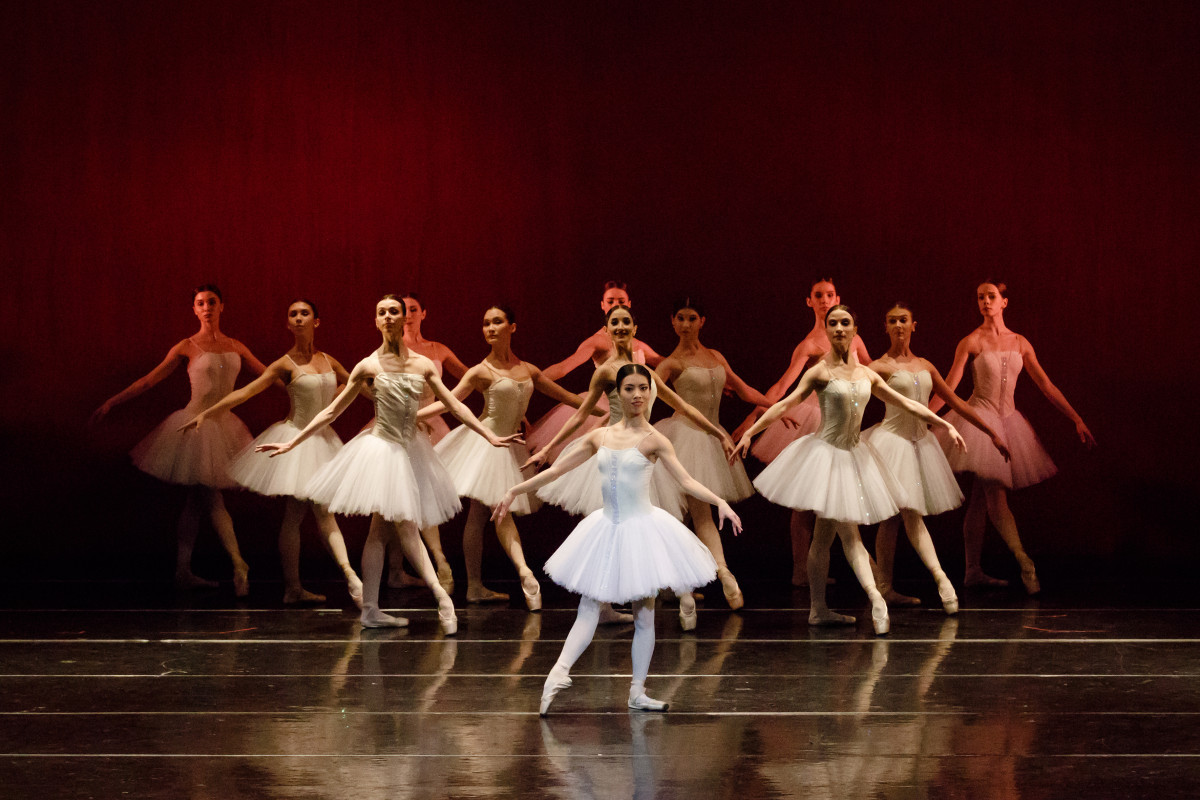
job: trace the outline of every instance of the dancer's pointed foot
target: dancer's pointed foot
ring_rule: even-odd
[[[234,565],[233,581],[235,590],[235,595],[240,598],[248,597],[249,591],[248,576],[249,570],[248,565],[244,562]]]
[[[182,589],[211,588],[216,588],[220,585],[215,581],[202,578],[196,575],[189,570],[185,571],[176,571],[174,579],[176,586]]]
[[[447,594],[453,594],[455,584],[452,572],[450,566],[447,562],[443,561],[437,565],[437,573],[438,581]]]
[[[567,673],[556,666],[550,673],[545,681],[539,707],[540,716],[547,716],[551,704],[558,693],[572,685],[571,679]]]
[[[631,692],[628,702],[628,707],[633,710],[656,712],[666,712],[669,707],[668,703],[651,698],[642,691],[635,695]]]
[[[496,592],[481,586],[474,588],[468,587],[467,594],[467,602],[472,604],[485,603],[495,603],[506,602],[510,599],[508,594],[500,592]]]
[[[388,615],[375,606],[365,606],[360,616],[360,623],[363,628],[393,628],[408,627],[409,621],[405,618]]]
[[[522,577],[521,582],[522,590],[527,607],[531,611],[540,611],[542,607],[542,599],[540,589],[540,585],[532,573],[530,572]]]
[[[282,601],[286,605],[293,605],[322,603],[326,601],[326,596],[310,592],[298,586],[286,589]]]
[[[458,626],[457,618],[453,604],[449,596],[447,595],[439,599],[438,615],[439,623],[445,636],[449,636],[456,635]]]
[[[937,579],[939,596],[941,600],[946,614],[951,615],[957,614],[959,610],[959,604],[955,589],[947,577],[943,574]]]
[[[361,580],[351,569],[346,575],[348,593],[355,604],[361,611],[363,604],[363,584]]]
[[[425,582],[418,578],[409,574],[402,568],[390,568],[388,572],[387,584],[389,588],[401,589],[422,587],[426,586]]]
[[[1040,593],[1041,589],[1034,565],[1030,563],[1026,566],[1022,567],[1021,576],[1022,582],[1028,594],[1033,595]]]
[[[1010,583],[1006,580],[1000,579],[987,575],[981,570],[970,570],[965,573],[964,581],[964,585],[971,588],[980,587],[1006,587]]]
[[[691,631],[696,628],[698,620],[696,605],[694,599],[690,598],[690,593],[688,596],[682,597],[680,601],[679,620],[682,631]]]
[[[826,608],[821,610],[815,609],[810,609],[808,620],[809,625],[816,626],[847,626],[856,624],[856,620],[855,616],[840,614],[832,611]]]
[[[717,569],[717,576],[721,583],[724,595],[731,610],[738,610],[744,606],[744,599],[743,594],[735,578],[727,567],[722,566]]]
[[[610,603],[601,603],[598,624],[633,624],[634,618],[632,614],[620,612],[614,609]]]
[[[887,604],[881,595],[877,595],[872,601],[872,609],[871,614],[874,631],[877,636],[886,635],[890,629],[890,621]]]

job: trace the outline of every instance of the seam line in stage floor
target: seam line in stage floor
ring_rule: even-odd
[[[503,679],[524,678],[544,680],[544,676],[539,673],[347,673],[335,675],[331,673],[200,673],[167,671],[159,673],[96,674],[92,673],[24,673],[0,674],[0,679],[131,679],[154,678],[284,679],[407,678]],[[942,673],[937,677],[952,679],[1097,679],[1120,678],[1138,679],[1151,678],[1178,679],[1193,679],[1200,677],[1198,673]],[[798,672],[781,673],[651,673],[649,677],[657,679],[760,679],[765,677],[790,679],[825,678],[828,673]],[[571,677],[602,678],[630,678],[630,673],[599,674],[573,672]],[[891,679],[928,677],[920,673],[887,673],[884,678]],[[873,675],[870,671],[839,673],[848,677]]]
[[[0,608],[4,613],[63,613],[76,614],[113,613],[236,614],[256,613],[323,614],[344,613],[348,616],[356,616],[358,611],[349,607],[330,607],[311,606],[300,608],[92,608]],[[1023,608],[1005,607],[963,607],[956,613],[1038,613],[1055,614],[1088,612],[1131,613],[1153,612],[1158,613],[1200,613],[1200,608],[1163,607],[1159,608],[1098,607],[1090,608],[1056,607]],[[743,607],[735,611],[725,608],[706,609],[698,606],[698,610],[716,613],[784,613],[807,614],[808,608],[759,608]],[[907,614],[931,613],[944,614],[943,610],[935,605],[917,607],[897,606]],[[382,608],[386,612],[416,613],[437,610],[432,606]],[[536,613],[577,613],[577,607],[564,608],[545,608]],[[490,610],[498,611],[504,610],[529,614],[524,608],[493,605]],[[461,611],[485,607],[478,604],[455,607]],[[868,607],[853,606],[864,611]],[[662,608],[670,609],[675,606],[667,605]]]
[[[0,711],[0,717],[83,717],[148,716],[195,716],[199,717],[230,716],[260,717],[267,716],[439,716],[443,717],[478,716],[537,716],[538,711],[457,711],[401,710],[380,711],[335,709],[297,710],[278,709],[266,711],[90,711],[83,712],[63,711]],[[912,717],[987,717],[987,711],[958,711],[669,711],[671,717]],[[1083,717],[1087,716],[1180,717],[1200,716],[1200,712],[1178,711],[1013,711],[1010,716],[1031,717]],[[615,711],[574,711],[556,718],[568,719],[573,717],[627,715],[628,711],[623,708]]]
[[[1018,638],[959,638],[949,639],[927,638],[909,638],[781,639],[665,638],[659,635],[656,639],[657,644],[677,642],[741,644],[835,645],[888,643],[892,645],[913,644],[995,644],[1187,644],[1200,643],[1200,638]],[[425,644],[442,641],[453,641],[459,644],[508,644],[521,641],[515,639],[419,638],[404,636],[398,638],[354,639],[233,639],[176,638],[80,639],[0,639],[0,644],[44,644],[53,645],[76,644],[199,644],[276,645],[293,644],[316,645],[342,645],[364,643]],[[566,639],[554,638],[540,638],[534,641],[540,644],[562,644]],[[594,639],[596,644],[609,642],[628,643],[628,637]]]
[[[384,759],[452,759],[475,758],[498,759],[545,759],[544,754],[482,754],[468,753],[422,754],[389,753],[371,754],[326,753],[316,754],[271,754],[249,753],[244,754],[150,753],[125,754],[117,753],[79,754],[0,753],[0,758],[17,759],[219,759],[246,758],[277,759]],[[1005,754],[1001,757],[1025,760],[1046,759],[1098,759],[1113,758],[1160,759],[1185,759],[1200,758],[1200,753],[1165,754],[1161,753],[1131,753],[1125,754],[1079,753],[1075,754],[1047,754],[1027,755]],[[940,754],[934,755],[902,753],[898,754],[871,754],[871,759],[882,758],[911,760],[915,758],[930,759],[996,759],[996,754]],[[648,754],[614,753],[613,754],[571,755],[572,760],[619,760],[626,763],[629,759],[678,759],[676,754],[652,755]]]

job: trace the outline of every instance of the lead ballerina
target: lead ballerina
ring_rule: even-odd
[[[735,454],[748,452],[752,437],[816,391],[821,412],[821,429],[792,443],[753,481],[757,489],[772,502],[798,510],[812,510],[817,517],[807,563],[811,599],[809,623],[815,625],[853,624],[856,618],[832,612],[825,601],[830,547],[835,537],[840,538],[847,559],[872,604],[871,618],[876,635],[886,634],[890,627],[887,605],[875,583],[868,554],[859,536],[858,525],[876,523],[896,515],[902,505],[910,505],[904,489],[887,469],[872,446],[859,439],[863,414],[871,394],[943,428],[960,447],[966,446],[956,429],[924,406],[897,393],[879,375],[860,363],[854,347],[857,330],[857,319],[848,307],[836,304],[825,314],[825,331],[831,345],[830,350],[802,376],[795,390],[768,410],[740,439]]]
[[[593,639],[602,603],[632,603],[635,610],[635,630],[632,646],[632,679],[627,706],[634,710],[667,711],[667,704],[645,695],[645,684],[654,647],[654,598],[660,590],[670,588],[682,597],[716,577],[716,562],[701,541],[675,518],[650,503],[649,487],[657,460],[688,494],[717,507],[721,527],[728,519],[736,535],[741,529],[741,521],[726,502],[689,475],[680,464],[669,441],[649,424],[644,412],[651,399],[652,373],[642,364],[627,364],[619,368],[614,379],[621,420],[582,437],[546,471],[511,488],[496,507],[493,519],[502,521],[518,495],[530,492],[594,457],[602,482],[603,508],[591,513],[577,526],[545,564],[546,573],[558,584],[582,596],[577,616],[558,659],[545,682],[538,712],[544,716],[558,693],[572,684],[568,672]]]
[[[362,559],[363,594],[361,624],[365,627],[402,627],[408,620],[387,615],[379,607],[379,592],[388,541],[398,538],[406,556],[436,596],[440,626],[448,636],[457,632],[457,619],[450,596],[437,580],[437,573],[420,538],[419,528],[444,522],[461,509],[457,491],[426,438],[416,430],[417,411],[427,385],[456,417],[495,447],[505,447],[519,437],[499,437],[481,423],[443,384],[433,363],[426,357],[410,351],[403,340],[404,305],[400,297],[390,293],[377,302],[375,323],[382,336],[382,345],[352,368],[345,390],[289,443],[261,443],[256,450],[282,456],[334,421],[364,389],[373,395],[376,415],[373,426],[353,439],[311,479],[305,491],[312,501],[327,506],[332,513],[372,516]]]

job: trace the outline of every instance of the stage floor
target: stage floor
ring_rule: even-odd
[[[660,606],[649,692],[672,705],[665,715],[626,711],[632,626],[604,626],[573,672],[574,686],[560,694],[548,719],[536,714],[541,687],[575,615],[569,596],[547,590],[548,609],[537,615],[512,606],[459,608],[460,635],[442,636],[428,592],[408,589],[385,597],[412,621],[405,630],[365,631],[341,604],[345,591],[329,583],[330,606],[297,610],[278,607],[278,585],[258,584],[246,607],[235,607],[229,589],[177,596],[160,584],[42,583],[6,586],[0,647],[0,795],[6,798],[537,798],[1194,798],[1200,795],[1200,613],[1166,594],[1148,596],[1141,588],[1108,585],[1027,600],[1017,589],[964,593],[962,613],[949,619],[939,609],[895,610],[889,637],[871,636],[862,591],[843,582],[830,594],[835,606],[861,615],[857,628],[817,629],[806,625],[807,593],[779,587],[745,585],[750,608],[731,614],[712,590],[695,633],[681,634],[672,607]]]

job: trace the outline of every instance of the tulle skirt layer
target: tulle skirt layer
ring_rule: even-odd
[[[508,490],[525,479],[518,466],[529,458],[528,449],[522,445],[513,445],[507,448],[492,447],[484,438],[465,426],[459,426],[448,434],[435,449],[460,496],[473,498],[488,506],[496,505]],[[532,505],[527,493],[517,496],[510,509],[510,513],[517,515],[529,514],[536,509],[536,500]]]
[[[424,528],[446,521],[461,509],[459,497],[450,478],[426,437],[418,432],[407,445],[389,441],[365,431],[353,438],[315,475],[306,488],[308,498],[326,506],[334,513],[353,515],[380,514],[383,518],[394,521],[409,520]]]
[[[786,412],[783,417],[775,422],[759,435],[751,448],[751,454],[760,461],[767,464],[773,462],[788,445],[800,438],[815,432],[820,428],[821,416],[819,405],[816,401],[816,395],[814,392],[809,398]],[[785,419],[795,423],[794,428],[787,425]]]
[[[860,524],[874,524],[898,514],[901,503],[907,502],[906,493],[895,477],[883,467],[877,454],[871,444],[861,441],[851,450],[838,448],[811,434],[791,444],[753,480],[760,493],[775,503],[798,510],[812,510],[821,518]]]
[[[875,450],[884,466],[896,479],[906,492],[907,502],[898,502],[899,506],[913,509],[923,516],[939,514],[957,507],[963,502],[964,498],[938,441],[930,431],[914,442],[876,425],[863,433],[863,437]]]
[[[545,571],[556,583],[571,591],[601,602],[623,603],[654,596],[659,590],[669,588],[679,595],[710,582],[716,577],[716,564],[711,554],[691,531],[661,509],[651,508],[648,513],[635,515],[615,524],[602,510],[589,514],[571,533],[545,564]]]
[[[967,445],[966,452],[958,451],[943,433],[937,436],[954,472],[969,472],[984,480],[996,481],[1008,488],[1017,489],[1038,483],[1056,474],[1057,469],[1025,417],[1019,412],[1015,411],[1003,417],[988,408],[972,405],[972,409],[998,434],[1010,451],[1011,459],[1006,462],[987,435],[951,410],[945,417],[959,431]]]
[[[729,463],[718,439],[677,416],[658,421],[655,426],[672,444],[679,460],[689,474],[712,492],[728,502],[735,502],[746,498],[753,494],[753,487],[740,460],[733,464]],[[682,496],[682,490],[677,488],[678,493]]]
[[[450,428],[443,416],[435,416],[427,419],[418,424],[419,429],[427,435],[431,443],[435,446],[450,433]]]
[[[557,434],[575,412],[576,408],[563,404],[558,404],[533,424],[526,439],[530,452],[537,453]],[[566,447],[587,433],[599,427],[606,422],[607,418],[589,415],[577,431],[550,451],[547,463],[554,463]],[[607,397],[601,397],[597,405],[598,408],[607,409]]]
[[[181,433],[178,429],[193,418],[199,410],[183,409],[171,414],[131,451],[132,460],[137,468],[165,482],[184,485],[201,485],[216,488],[232,488],[237,485],[229,475],[229,467],[235,456],[251,442],[252,436],[242,421],[232,413],[222,413],[195,428]]]
[[[559,507],[572,514],[587,515],[603,508],[603,478],[598,465],[598,456],[594,454],[581,465],[549,482],[536,491],[537,497],[546,502]],[[655,506],[666,511],[681,520],[686,506],[682,489],[659,462],[652,471],[649,492],[650,501]]]
[[[285,455],[272,457],[267,453],[258,453],[253,449],[260,443],[291,442],[301,431],[291,422],[286,420],[271,425],[237,456],[229,468],[231,478],[244,487],[260,494],[271,496],[289,496],[308,500],[305,490],[312,477],[339,452],[343,445],[336,433],[327,427],[314,434]]]

